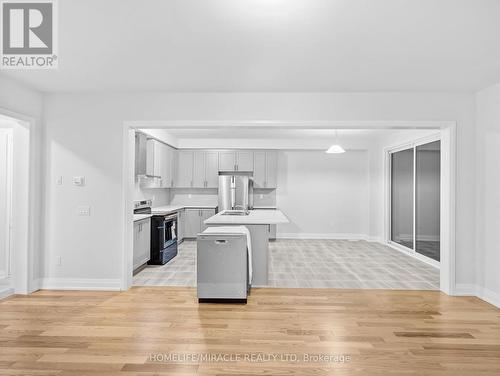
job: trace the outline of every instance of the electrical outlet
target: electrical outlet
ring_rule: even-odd
[[[90,206],[79,206],[77,209],[77,215],[80,216],[90,216]]]
[[[191,199],[192,198],[192,194],[188,194],[188,198]]]
[[[263,193],[262,195],[261,193],[259,196],[260,199],[263,199],[264,197]]]

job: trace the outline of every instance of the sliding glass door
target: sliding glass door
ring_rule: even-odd
[[[408,248],[413,249],[414,237],[413,238],[414,226],[413,197],[414,195],[414,153],[413,149],[402,150],[391,154],[391,240]]]
[[[416,183],[415,188],[416,192],[415,203],[416,213],[415,217],[416,221],[415,238],[416,238],[415,251],[436,261],[440,261],[440,141],[436,141],[431,143],[420,145],[416,147]]]
[[[392,152],[390,156],[391,169],[390,174],[390,210],[391,218],[390,240],[412,251],[438,262],[440,261],[440,140],[428,143],[416,145],[407,149]]]

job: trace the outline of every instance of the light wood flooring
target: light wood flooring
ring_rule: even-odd
[[[273,288],[253,289],[247,305],[213,304],[197,304],[195,288],[186,287],[137,287],[125,292],[40,291],[28,296],[16,296],[0,301],[0,375],[292,375],[467,375],[500,375],[500,310],[476,298],[468,297],[450,297],[436,291],[422,291]],[[174,362],[165,358],[174,354],[204,354],[242,356],[238,361],[194,361]],[[303,354],[324,355],[321,361],[307,361]]]

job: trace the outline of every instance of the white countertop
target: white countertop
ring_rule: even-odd
[[[251,210],[249,214],[244,216],[232,215],[223,215],[224,211],[221,212],[211,217],[204,221],[205,224],[210,225],[220,225],[224,224],[235,225],[245,225],[260,224],[264,225],[289,223],[289,220],[287,218],[280,210],[276,209],[277,210]]]
[[[172,213],[185,209],[195,208],[196,209],[215,209],[217,205],[166,205],[168,206],[164,206],[152,207],[151,210],[153,215],[159,214],[163,215]]]
[[[153,214],[134,214],[133,217],[133,222],[143,220],[149,218],[153,216]]]

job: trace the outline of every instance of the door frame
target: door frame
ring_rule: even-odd
[[[394,145],[384,148],[384,243],[397,250],[426,263],[440,270],[440,290],[450,295],[455,293],[455,214],[456,144],[456,127],[448,127],[433,135]],[[404,150],[413,149],[414,154],[413,167],[413,190],[415,190],[416,181],[415,177],[416,171],[415,147],[439,140],[441,141],[440,211],[440,254],[440,262],[435,261],[391,240],[391,154]],[[415,210],[415,192],[413,196],[413,232],[415,235]]]
[[[35,118],[0,107],[0,115],[15,123],[15,127],[8,127],[12,132],[12,199],[11,220],[12,224],[10,241],[11,245],[11,266],[12,274],[10,280],[10,288],[17,294],[28,294],[38,289],[38,284],[35,275],[35,246],[39,251],[39,228],[37,224],[41,215],[41,197],[40,184],[41,162],[38,152],[40,133],[37,129]],[[23,161],[16,158],[17,153],[21,153]]]
[[[6,205],[7,209],[6,216],[6,225],[5,232],[6,236],[4,245],[7,253],[6,256],[6,273],[4,276],[0,275],[0,278],[7,280],[11,278],[12,268],[11,258],[12,256],[11,250],[12,243],[11,239],[12,235],[12,196],[13,174],[13,128],[0,128],[0,132],[5,132],[6,138],[6,190],[1,194],[5,193]]]
[[[441,133],[441,258],[440,291],[452,296],[455,292],[455,202],[456,180],[456,121],[335,121],[290,121],[260,120],[248,121],[208,120],[204,121],[196,120],[170,120],[164,121],[132,120],[123,122],[123,144],[122,217],[123,239],[122,268],[121,289],[126,290],[132,286],[133,230],[133,210],[135,141],[134,140],[135,129],[145,128],[168,129],[176,128],[197,129],[225,129],[244,128],[305,129],[310,128],[319,129],[434,129]],[[383,234],[387,234],[387,202],[383,207],[384,225]],[[384,178],[384,192],[387,192],[387,184]],[[387,201],[386,193],[382,199]]]

